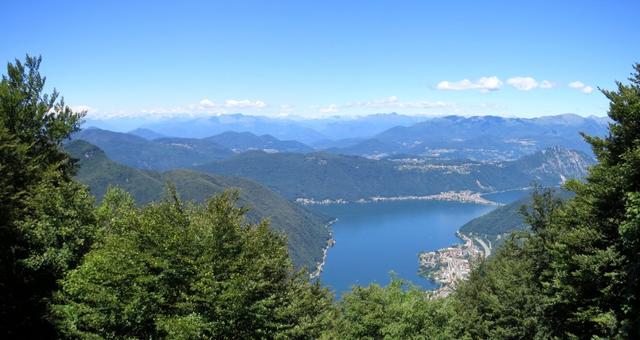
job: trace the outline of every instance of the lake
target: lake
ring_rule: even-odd
[[[517,200],[526,195],[530,195],[532,193],[532,189],[515,189],[513,190],[508,190],[495,193],[483,194],[482,197],[489,200],[500,203],[507,204]]]
[[[328,252],[327,261],[320,278],[321,282],[339,295],[355,284],[365,286],[375,282],[385,286],[390,280],[390,272],[395,272],[399,278],[406,279],[425,289],[437,289],[437,284],[418,275],[419,264],[417,255],[423,251],[431,251],[461,242],[454,233],[465,223],[492,210],[495,206],[445,201],[388,201],[362,204],[355,203],[319,206],[312,207],[316,211],[339,218],[333,226],[333,232],[336,243]]]

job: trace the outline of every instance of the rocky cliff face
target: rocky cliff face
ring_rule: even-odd
[[[582,152],[568,149],[559,146],[555,146],[540,151],[532,155],[525,157],[518,161],[522,170],[536,178],[549,180],[553,178],[557,179],[558,184],[563,184],[566,180],[574,178],[583,178],[587,173],[590,166],[595,164],[595,160],[588,155]]]

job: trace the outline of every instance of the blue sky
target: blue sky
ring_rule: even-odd
[[[640,1],[498,1],[235,1],[220,2],[177,1],[91,1],[53,2],[11,1],[3,4],[3,40],[0,46],[0,60],[7,63],[28,53],[43,55],[42,72],[47,76],[48,84],[61,90],[70,106],[89,109],[90,117],[150,116],[155,117],[243,112],[271,116],[292,115],[310,117],[329,115],[358,115],[392,111],[408,114],[489,114],[525,117],[573,112],[583,115],[605,115],[608,104],[596,87],[612,88],[615,80],[626,80],[634,62],[640,62],[639,32]]]

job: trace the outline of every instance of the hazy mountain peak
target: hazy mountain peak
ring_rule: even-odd
[[[128,132],[128,134],[136,135],[136,136],[144,138],[148,140],[152,140],[165,137],[168,137],[164,135],[156,132],[150,129],[144,128],[138,128]]]

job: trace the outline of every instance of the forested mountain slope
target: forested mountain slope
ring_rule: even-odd
[[[104,150],[108,157],[118,162],[135,168],[161,171],[192,166],[224,158],[234,153],[230,150],[210,141],[196,139],[170,138],[166,137],[150,140],[131,134],[121,133],[93,128],[81,130],[73,135],[73,140],[84,140]]]
[[[416,157],[374,160],[356,156],[339,155],[323,152],[304,154],[283,153],[271,154],[260,152],[246,152],[221,161],[212,162],[195,168],[204,172],[251,178],[274,189],[289,199],[310,198],[318,200],[329,199],[357,200],[374,196],[399,196],[436,194],[445,191],[455,191],[470,190],[476,192],[486,192],[526,187],[534,181],[547,186],[555,186],[570,178],[580,178],[585,174],[589,165],[593,164],[593,160],[583,153],[558,147],[554,147],[514,161],[492,163],[460,160],[456,161],[436,162]]]
[[[309,152],[313,151],[313,148],[300,142],[293,140],[281,140],[267,134],[259,136],[249,132],[240,132],[228,131],[220,134],[204,138],[204,140],[211,141],[234,151],[239,152],[250,150],[266,150],[274,152]]]
[[[188,170],[175,170],[162,173],[137,169],[117,163],[109,159],[101,149],[84,141],[72,141],[64,147],[73,157],[79,160],[79,168],[76,178],[90,187],[92,193],[100,200],[109,186],[117,186],[131,193],[139,204],[145,204],[160,199],[167,183],[172,183],[184,200],[202,201],[214,194],[223,192],[225,189],[236,188],[240,190],[240,204],[251,209],[247,215],[254,221],[266,218],[270,219],[273,228],[285,233],[288,237],[290,253],[295,264],[299,266],[306,266],[313,271],[315,263],[321,259],[322,250],[329,236],[325,226],[327,219],[311,212],[306,209],[288,201],[276,193],[253,181],[238,178],[206,174]]]
[[[529,194],[513,202],[495,209],[486,214],[469,221],[460,228],[460,233],[482,237],[484,239],[493,243],[502,239],[512,232],[519,230],[526,230],[530,227],[526,223],[520,210],[525,206],[530,206],[534,200]],[[554,190],[555,197],[565,200],[574,196],[573,193],[558,188]]]

